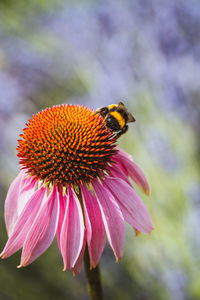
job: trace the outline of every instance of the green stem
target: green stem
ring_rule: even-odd
[[[90,295],[91,300],[103,300],[103,294],[101,282],[100,269],[98,265],[97,266],[96,268],[90,270],[90,262],[88,250],[87,244],[86,247],[84,257],[84,263],[87,279],[88,290]]]
[[[101,281],[100,270],[99,266],[97,264],[96,268],[90,269],[90,261],[88,249],[87,244],[86,244],[84,256],[84,263],[87,279],[87,283],[88,289],[90,296],[91,300],[103,300],[103,294]],[[83,201],[80,187],[78,187],[77,195],[79,199],[81,206],[84,218],[84,222],[85,224],[85,219],[83,205]]]

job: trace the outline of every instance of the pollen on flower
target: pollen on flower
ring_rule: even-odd
[[[71,184],[75,185],[84,182],[89,182],[94,178],[99,176],[107,168],[108,164],[111,160],[112,155],[116,152],[115,147],[116,138],[112,136],[112,134],[106,127],[102,118],[90,109],[82,106],[74,105],[58,105],[44,110],[32,117],[20,137],[19,144],[17,149],[20,162],[30,175],[46,182],[46,184],[52,183],[64,185]]]

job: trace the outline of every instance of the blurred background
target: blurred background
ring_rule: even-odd
[[[200,158],[200,0],[165,0],[161,1],[133,0],[83,1],[51,0],[47,1],[33,0],[0,0],[0,6],[0,173],[0,247],[2,251],[7,238],[3,214],[4,201],[9,185],[19,171],[18,160],[16,156],[17,139],[29,118],[35,113],[54,104],[69,103],[86,105],[94,109],[123,100],[136,119],[136,123],[130,124],[128,133],[120,138],[120,147],[130,153],[146,174],[151,186],[151,195],[149,199],[139,192],[149,210],[156,228],[150,236],[142,234],[136,237],[131,227],[127,225],[124,258],[116,265],[112,250],[107,246],[100,261],[105,295],[106,299],[126,300],[133,299],[200,299],[200,174],[199,170]],[[55,240],[50,248],[31,265],[23,269],[16,269],[20,259],[20,252],[8,259],[0,261],[0,300],[68,299],[88,299],[84,269],[79,276],[74,278],[70,272],[62,272],[62,259]]]

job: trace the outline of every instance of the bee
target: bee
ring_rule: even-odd
[[[119,102],[119,104],[112,104],[106,107],[104,107],[100,108],[95,111],[95,114],[99,114],[103,117],[105,122],[108,129],[114,131],[112,132],[116,133],[116,137],[118,138],[128,130],[128,126],[127,123],[131,122],[135,122],[135,119],[122,102]]]

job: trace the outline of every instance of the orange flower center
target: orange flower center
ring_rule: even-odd
[[[85,107],[74,105],[58,105],[44,110],[34,115],[23,131],[24,133],[20,135],[21,139],[18,141],[19,145],[17,149],[19,158],[23,168],[28,170],[28,173],[37,178],[45,181],[63,185],[72,184],[78,184],[83,182],[81,181],[89,182],[94,178],[99,176],[105,171],[112,156],[117,151],[114,149],[116,140],[106,126],[102,118],[91,110]]]

